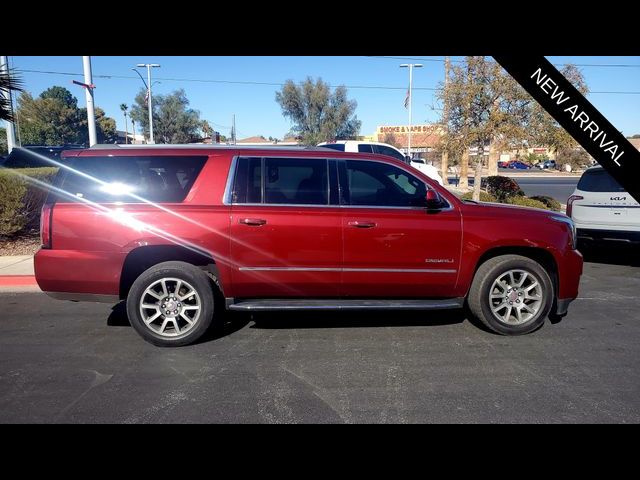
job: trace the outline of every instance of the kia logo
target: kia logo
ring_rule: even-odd
[[[610,200],[613,201],[625,201],[626,199],[626,197],[611,197]]]

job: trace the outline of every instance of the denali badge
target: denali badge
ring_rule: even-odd
[[[426,260],[425,258],[425,263],[454,263],[454,259],[450,259],[432,258],[427,258]]]

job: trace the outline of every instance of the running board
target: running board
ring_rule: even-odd
[[[319,299],[315,300],[303,299],[249,299],[236,301],[227,298],[227,308],[231,310],[248,311],[271,311],[294,310],[434,310],[463,308],[464,298],[452,298],[435,300],[397,299],[392,300],[362,299]]]

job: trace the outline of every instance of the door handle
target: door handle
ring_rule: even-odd
[[[239,223],[251,226],[260,226],[266,224],[267,222],[266,220],[257,218],[241,218],[240,220],[239,218]]]
[[[352,221],[348,222],[349,226],[357,228],[371,228],[376,227],[377,224],[375,222],[365,221]]]

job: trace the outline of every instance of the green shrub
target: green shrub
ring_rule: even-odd
[[[498,199],[498,201],[503,202],[507,199],[516,196],[524,196],[524,192],[520,188],[519,184],[514,180],[508,177],[502,176],[490,176],[485,179],[486,191]]]
[[[549,209],[555,211],[561,211],[562,207],[561,203],[551,197],[547,196],[532,196],[534,197],[529,197],[530,199],[539,201],[540,202],[544,203],[547,207]]]
[[[497,202],[497,198],[492,195],[484,191],[480,191],[480,201],[483,202]],[[473,192],[467,192],[461,196],[462,201],[463,200],[472,200],[473,196]]]
[[[45,168],[7,169],[0,169],[0,236],[6,236],[18,233],[28,232],[38,228],[41,209],[47,194],[47,188],[28,180],[31,178],[51,185],[58,169],[50,167]]]
[[[523,196],[513,196],[506,199],[504,203],[508,204],[541,209],[549,210],[549,207],[544,203],[540,201],[530,198]]]

